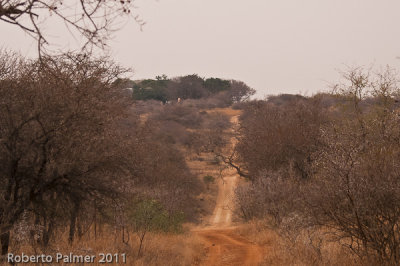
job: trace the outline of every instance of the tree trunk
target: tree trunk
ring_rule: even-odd
[[[94,237],[96,241],[97,238],[97,208],[96,201],[94,201]]]
[[[70,223],[70,227],[68,241],[70,245],[73,243],[75,233],[75,229],[76,215],[77,214],[73,213],[71,215]]]
[[[8,231],[0,235],[1,247],[1,255],[5,256],[8,252],[10,237],[10,231]]]
[[[139,238],[140,238],[140,243],[138,252],[137,257],[139,258],[141,254],[142,247],[145,235],[146,235],[146,232],[142,232],[142,233]]]
[[[54,222],[52,221],[50,221],[48,226],[47,230],[44,231],[43,238],[43,246],[46,247],[48,246],[51,236],[53,232],[54,226]]]
[[[77,223],[78,237],[80,241],[82,237],[84,233],[83,234],[82,225],[80,219],[77,219]]]
[[[68,240],[70,245],[73,243],[75,234],[76,224],[77,217],[79,209],[79,202],[76,201],[74,205],[74,207],[71,213],[70,223],[70,227]]]

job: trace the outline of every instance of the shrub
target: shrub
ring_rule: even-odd
[[[207,187],[207,189],[209,189],[209,185],[215,182],[215,178],[213,176],[207,175],[203,177],[203,180]]]
[[[154,200],[146,200],[140,200],[134,203],[129,210],[128,217],[133,230],[137,233],[140,243],[138,251],[138,255],[139,257],[142,249],[143,243],[145,237],[148,232],[181,232],[184,219],[183,213],[179,212],[175,213],[168,213],[162,205],[158,202]]]

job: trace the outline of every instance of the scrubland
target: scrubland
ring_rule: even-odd
[[[134,82],[119,78],[127,71],[105,58],[93,58],[70,54],[38,61],[25,59],[15,54],[1,54],[0,59],[0,179],[0,238],[3,263],[8,252],[36,254],[74,253],[83,255],[105,253],[126,254],[128,265],[218,265],[223,264],[260,265],[398,265],[400,261],[400,163],[399,88],[396,73],[390,69],[373,75],[361,69],[350,70],[332,92],[310,96],[284,95],[270,96],[263,100],[249,100],[254,91],[243,82],[213,78],[205,79],[195,75]],[[132,84],[132,90],[126,90],[126,84]]]

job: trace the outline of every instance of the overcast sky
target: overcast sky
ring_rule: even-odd
[[[399,68],[400,60],[395,58],[400,56],[400,0],[241,0],[136,0],[137,11],[147,23],[141,32],[133,22],[126,24],[114,37],[110,44],[110,52],[116,61],[135,70],[134,79],[153,78],[157,75],[165,74],[171,77],[196,73],[204,77],[217,77],[242,80],[257,90],[259,98],[268,94],[287,93],[305,93],[310,94],[328,89],[329,84],[339,80],[338,70],[344,70],[348,66],[373,66],[378,69],[386,65]],[[36,52],[34,42],[22,33],[2,24],[0,28],[3,46],[21,51],[24,55],[31,55]],[[69,32],[61,32],[65,36]]]

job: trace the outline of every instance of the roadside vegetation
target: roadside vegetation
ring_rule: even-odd
[[[400,261],[400,204],[399,197],[400,193],[399,162],[400,147],[399,106],[398,98],[400,91],[394,71],[388,68],[384,73],[370,74],[362,69],[351,70],[344,74],[344,83],[336,86],[331,94],[320,94],[310,97],[284,95],[271,97],[265,101],[255,101],[247,104],[240,121],[239,141],[231,157],[231,162],[239,168],[248,181],[237,189],[237,212],[245,221],[258,220],[258,230],[271,230],[284,240],[284,246],[297,252],[311,253],[307,261],[302,261],[303,257],[296,257],[288,264],[321,265],[398,265]],[[332,244],[337,247],[332,250]]]

